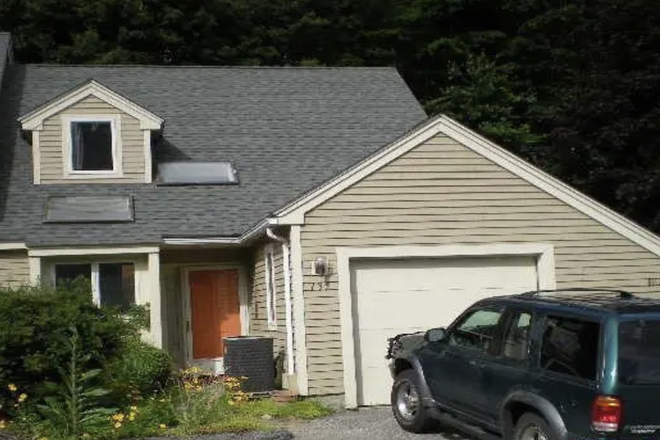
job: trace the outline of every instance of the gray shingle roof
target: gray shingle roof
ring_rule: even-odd
[[[3,75],[9,51],[10,43],[10,34],[5,32],[0,32],[0,89],[2,84]]]
[[[103,244],[158,243],[165,237],[238,236],[279,208],[395,139],[427,116],[396,71],[391,68],[279,68],[87,66],[22,65],[12,64],[5,71],[6,79],[0,102],[0,242],[24,241],[31,246]],[[165,119],[164,142],[155,148],[156,161],[183,159],[232,162],[238,173],[241,184],[232,186],[157,186],[153,184],[31,185],[31,148],[20,136],[16,118],[91,77]],[[135,222],[111,224],[43,224],[45,200],[49,196],[96,195],[130,195],[134,197]]]

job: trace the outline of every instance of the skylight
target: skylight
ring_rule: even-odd
[[[158,176],[157,183],[163,185],[205,185],[228,184],[238,184],[238,178],[236,172],[231,163],[225,162],[166,162],[158,165]]]
[[[71,223],[94,222],[133,222],[133,204],[132,197],[126,196],[75,196],[71,197],[61,196],[52,196],[47,198],[46,207],[45,223]]]

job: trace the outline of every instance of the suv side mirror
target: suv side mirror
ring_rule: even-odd
[[[437,342],[442,340],[445,339],[446,335],[446,330],[443,328],[433,328],[426,331],[426,332],[424,336],[425,341],[430,342]]]

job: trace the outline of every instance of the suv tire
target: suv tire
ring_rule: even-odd
[[[558,440],[559,436],[555,433],[547,422],[541,417],[533,413],[526,413],[521,416],[516,425],[514,433],[514,440]]]
[[[403,371],[397,375],[392,388],[391,397],[391,404],[394,415],[398,423],[404,430],[415,433],[427,432],[437,426],[437,422],[429,415],[428,411],[422,404],[420,393],[420,387],[418,375],[411,369]]]

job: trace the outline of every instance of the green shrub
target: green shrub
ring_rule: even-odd
[[[30,397],[28,402],[36,403],[48,393],[44,383],[51,382],[58,383],[60,379],[58,367],[66,365],[70,358],[70,328],[74,326],[79,336],[79,349],[85,356],[85,363],[79,367],[83,370],[103,368],[108,360],[123,348],[125,340],[138,332],[136,323],[118,310],[111,308],[98,308],[93,303],[88,283],[74,283],[66,288],[57,290],[45,287],[26,288],[17,290],[0,289],[0,405],[12,398],[7,388],[9,384],[15,385]]]
[[[109,385],[114,390],[124,396],[133,395],[148,395],[166,388],[173,372],[173,365],[171,357],[165,352],[141,340],[137,337],[126,338],[123,346],[109,362],[106,369]]]

